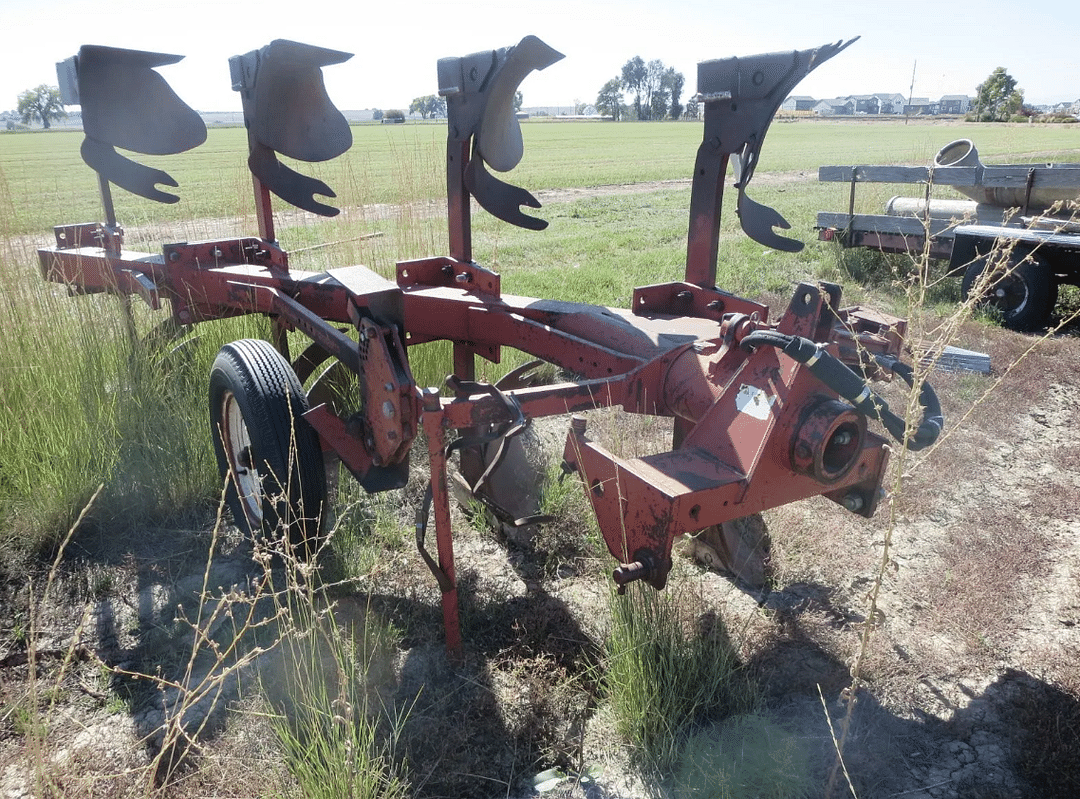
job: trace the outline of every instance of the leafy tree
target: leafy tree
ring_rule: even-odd
[[[634,101],[633,105],[636,119],[642,119],[643,108],[642,101],[642,96],[647,78],[647,68],[641,56],[635,56],[626,62],[622,67],[621,76],[622,85],[625,90],[634,93]]]
[[[622,114],[622,104],[623,82],[618,76],[606,82],[599,92],[595,103],[598,113],[611,116],[614,121],[618,121]]]
[[[519,89],[515,94],[513,103],[513,107],[515,112],[520,112],[523,104],[523,94]]]
[[[26,90],[19,95],[18,100],[17,110],[22,119],[23,123],[28,124],[35,121],[41,121],[45,129],[50,128],[52,120],[66,117],[58,87],[42,84],[35,88]]]
[[[662,61],[657,59],[649,62],[646,68],[646,78],[644,91],[647,101],[645,105],[648,110],[645,118],[661,120],[667,116],[669,101],[669,96],[663,81],[666,68]]]
[[[975,121],[1006,121],[1012,116],[1020,112],[1023,106],[1023,91],[1017,87],[1017,81],[1002,67],[997,67],[984,82],[977,87],[975,103]]]
[[[380,121],[383,117],[383,111],[380,109],[373,109],[372,116],[373,121]]]
[[[680,101],[682,92],[685,84],[685,79],[682,73],[676,71],[673,66],[664,71],[662,81],[669,97],[669,115],[671,119],[679,119],[682,114],[683,108]]]
[[[652,60],[646,64],[640,56],[635,56],[623,66],[621,74],[622,89],[634,94],[633,108],[635,117],[640,120],[649,119],[659,120],[669,116],[676,119],[681,114],[682,108],[680,101],[685,81],[684,77],[673,68],[666,67],[661,60]],[[606,84],[601,94],[609,87]],[[610,106],[610,102],[603,104]]]
[[[414,98],[411,103],[409,109],[409,113],[420,113],[422,119],[433,118],[446,115],[446,106],[445,99],[436,95],[428,95],[420,97]]]

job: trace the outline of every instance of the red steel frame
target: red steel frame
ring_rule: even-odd
[[[451,442],[464,431],[509,424],[511,409],[525,420],[610,406],[676,419],[672,451],[640,458],[620,459],[589,439],[584,417],[574,417],[563,456],[585,485],[608,548],[620,564],[614,575],[619,584],[640,578],[659,588],[665,586],[675,537],[796,500],[821,494],[868,518],[876,509],[887,458],[884,439],[867,431],[864,418],[816,379],[806,367],[773,347],[743,348],[739,343],[753,331],[769,330],[810,339],[844,362],[872,371],[865,353],[899,356],[905,322],[859,309],[841,310],[839,287],[826,284],[799,284],[786,311],[772,324],[767,306],[723,292],[714,285],[725,160],[715,168],[694,170],[685,281],[636,288],[629,310],[503,295],[499,275],[471,261],[470,196],[464,180],[470,142],[450,135],[447,144],[450,256],[400,262],[394,283],[360,265],[316,273],[290,270],[287,253],[275,243],[269,193],[255,178],[259,237],[166,245],[160,255],[123,250],[123,232],[114,223],[56,227],[56,246],[38,251],[43,275],[80,293],[139,294],[155,310],[167,301],[174,321],[183,324],[250,313],[268,314],[279,329],[303,331],[313,344],[292,363],[302,381],[332,357],[361,377],[365,404],[359,416],[341,417],[322,404],[305,417],[365,487],[374,491],[403,486],[411,446],[422,428],[430,457],[432,510],[438,549],[437,567],[448,649],[461,647],[448,483]],[[512,346],[582,377],[574,382],[504,391],[473,383],[475,354],[498,363],[502,345]],[[416,386],[409,370],[406,348],[439,339],[454,343],[454,397]],[[343,324],[356,328],[359,341],[338,330]]]

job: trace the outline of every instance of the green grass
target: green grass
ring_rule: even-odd
[[[610,605],[612,624],[605,646],[604,688],[614,714],[616,731],[630,745],[644,767],[666,774],[678,763],[687,739],[697,726],[751,711],[755,702],[755,691],[738,659],[737,646],[715,612],[702,607],[684,590],[659,591],[633,584],[622,597],[613,593]]]
[[[940,147],[958,137],[972,138],[985,162],[1080,161],[1075,132],[1066,126],[965,124],[943,125],[814,121],[772,125],[761,155],[760,172],[814,171],[822,164],[883,163],[928,163]],[[701,124],[685,122],[647,123],[536,122],[524,124],[525,158],[512,173],[511,181],[532,190],[690,178],[702,131]],[[0,195],[5,185],[12,202],[4,211],[0,235],[43,234],[55,224],[98,220],[101,216],[96,177],[79,156],[82,134],[73,130],[0,135]],[[441,124],[393,126],[354,125],[354,145],[344,156],[325,164],[291,164],[297,170],[324,180],[336,193],[341,207],[443,198],[446,128]],[[206,143],[191,151],[171,156],[135,156],[135,160],[166,171],[177,180],[179,203],[162,207],[121,191],[113,192],[118,218],[129,228],[151,218],[172,220],[231,217],[250,206],[251,183],[246,167],[246,137],[243,128],[211,128]]]
[[[401,763],[393,750],[405,718],[383,703],[383,692],[393,680],[391,658],[398,644],[393,630],[374,614],[366,612],[345,626],[318,608],[317,600],[300,589],[288,602],[290,627],[278,644],[278,657],[264,663],[259,675],[263,689],[275,711],[272,723],[285,763],[303,799],[403,799],[410,794]]]
[[[198,339],[180,355],[129,339],[120,303],[105,297],[68,298],[60,288],[40,281],[31,244],[19,236],[47,237],[51,225],[101,218],[95,177],[78,156],[81,133],[57,132],[0,136],[0,298],[5,336],[0,352],[0,508],[0,527],[6,540],[49,541],[69,523],[96,485],[106,483],[107,522],[130,524],[177,509],[205,507],[216,494],[216,477],[204,434],[204,376],[217,348],[231,339],[265,333],[256,320],[201,324]],[[786,295],[794,282],[821,274],[848,284],[849,299],[862,296],[831,248],[812,240],[815,212],[846,208],[847,187],[813,181],[813,171],[822,163],[906,161],[925,164],[944,142],[963,135],[973,137],[987,161],[1000,157],[1078,160],[1074,131],[1058,126],[867,124],[848,121],[773,125],[757,173],[807,171],[809,180],[799,183],[762,180],[749,190],[757,200],[778,209],[792,224],[791,236],[811,243],[800,253],[785,257],[748,240],[738,229],[731,188],[723,219],[717,283],[744,296]],[[677,187],[649,193],[554,202],[535,213],[551,223],[541,234],[507,226],[480,212],[475,215],[474,256],[503,274],[506,293],[627,306],[634,286],[682,277],[689,189]],[[444,126],[356,126],[354,149],[335,162],[296,167],[333,185],[346,212],[334,219],[292,215],[278,222],[278,235],[297,268],[316,270],[362,262],[391,278],[396,260],[446,252],[446,235],[442,218]],[[694,123],[623,124],[537,123],[523,125],[527,156],[509,179],[532,190],[685,178],[691,169],[702,128]],[[241,128],[214,128],[205,144],[191,152],[144,162],[167,169],[180,183],[181,203],[161,206],[116,190],[117,216],[130,231],[129,244],[154,252],[161,242],[160,227],[182,221],[182,234],[195,239],[219,235],[209,219],[237,219],[234,229],[255,232]],[[449,346],[435,343],[410,351],[416,377],[421,384],[438,384],[449,370]],[[863,186],[858,199],[860,210],[876,212],[897,186]],[[156,321],[135,302],[135,327],[142,338]],[[481,365],[488,380],[527,357],[509,354],[504,365]],[[895,309],[903,312],[903,279],[896,279]]]
[[[121,300],[107,296],[69,298],[62,287],[44,283],[35,270],[0,255],[0,303],[4,316],[4,334],[0,357],[0,491],[0,537],[5,555],[31,552],[54,544],[101,482],[107,486],[91,517],[95,523],[124,527],[168,517],[177,522],[193,513],[210,514],[218,493],[217,472],[206,436],[206,373],[217,348],[243,333],[266,336],[266,323],[255,318],[205,325],[184,341],[156,339],[150,332],[158,321],[137,304],[131,309],[136,337],[130,337]]]

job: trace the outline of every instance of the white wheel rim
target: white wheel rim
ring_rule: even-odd
[[[234,393],[226,391],[222,399],[222,440],[232,480],[237,490],[238,496],[250,527],[255,531],[262,525],[262,477],[252,463],[252,455],[250,435]]]

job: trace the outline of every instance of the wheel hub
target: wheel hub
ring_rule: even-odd
[[[231,473],[246,517],[251,527],[256,530],[261,525],[263,513],[261,504],[262,490],[262,479],[255,467],[249,433],[235,394],[227,391],[222,400],[222,417],[223,423],[222,438]]]

